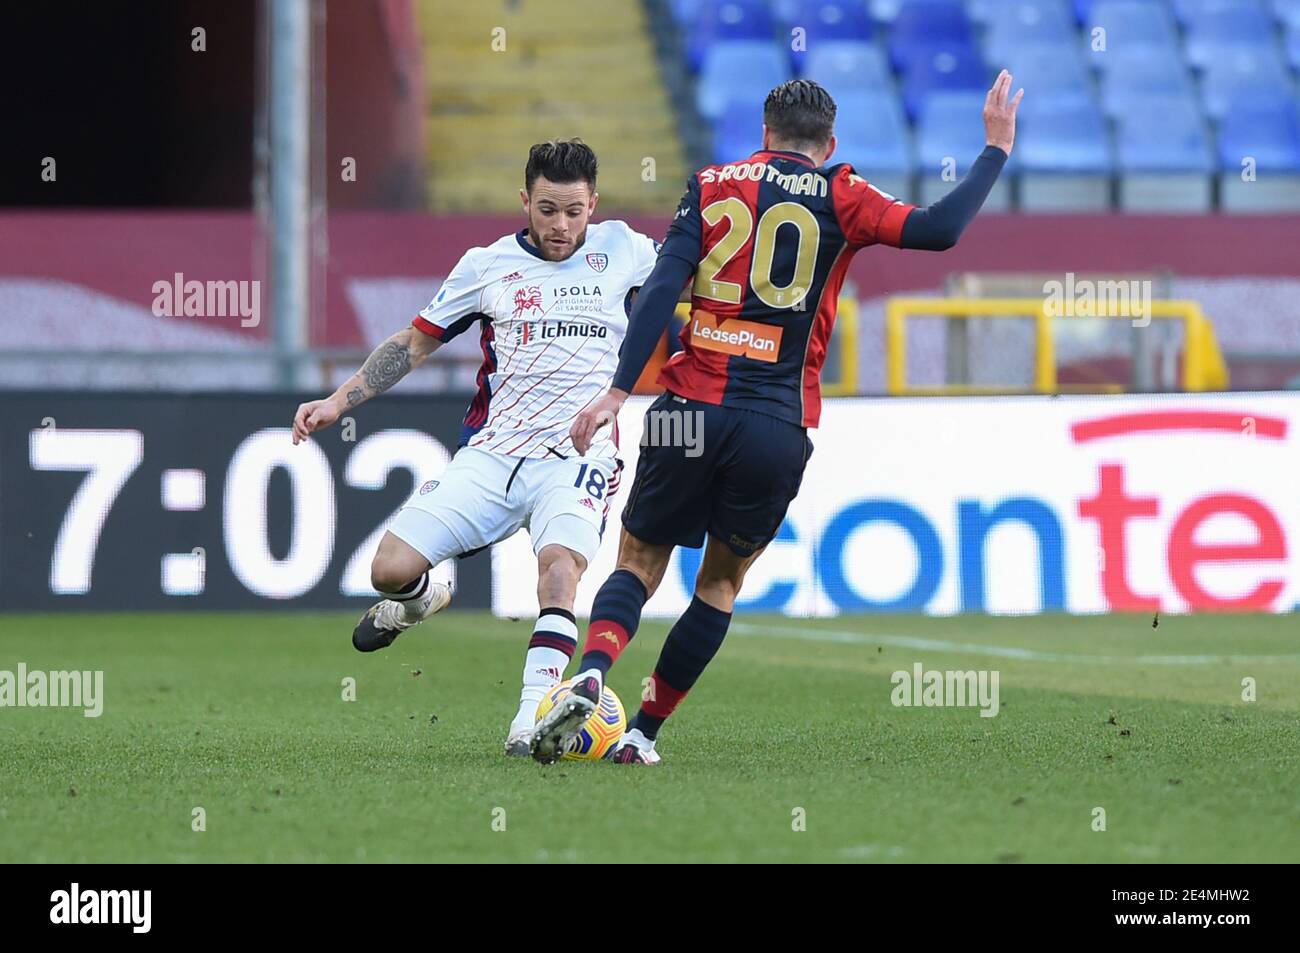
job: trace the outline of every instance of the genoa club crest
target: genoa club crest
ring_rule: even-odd
[[[597,273],[601,273],[606,269],[608,262],[608,256],[604,253],[587,253],[586,260],[590,267]]]

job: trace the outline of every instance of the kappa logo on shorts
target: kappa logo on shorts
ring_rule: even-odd
[[[742,538],[733,533],[729,540],[729,544],[735,547],[749,550],[753,550],[757,548],[759,544]]]
[[[419,495],[424,495],[430,492],[438,486],[440,481],[436,480],[428,480],[419,489]]]
[[[608,256],[604,253],[589,253],[585,256],[587,262],[592,269],[598,273],[602,273],[606,268],[608,264]]]
[[[720,319],[705,310],[695,310],[691,319],[691,342],[693,346],[770,363],[777,362],[783,330],[780,326],[736,319]]]
[[[606,639],[616,646],[619,644],[619,639],[615,633],[607,630],[596,634],[591,638],[596,639]]]

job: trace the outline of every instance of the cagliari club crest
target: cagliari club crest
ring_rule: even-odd
[[[514,306],[512,317],[517,319],[522,315],[530,314],[534,312],[541,313],[543,309],[541,301],[541,291],[539,286],[529,286],[529,287],[516,289],[513,296]]]
[[[597,273],[602,273],[606,268],[608,264],[608,256],[604,253],[587,253],[586,260],[590,267]]]

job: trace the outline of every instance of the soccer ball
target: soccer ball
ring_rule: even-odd
[[[605,686],[597,709],[575,736],[561,755],[562,759],[599,760],[616,744],[626,729],[627,721],[622,703],[612,689]],[[539,721],[571,690],[572,678],[554,685],[540,701],[536,712],[535,721]]]

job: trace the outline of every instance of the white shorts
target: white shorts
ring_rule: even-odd
[[[621,463],[607,458],[522,458],[503,455],[465,446],[458,451],[441,476],[418,487],[387,529],[427,558],[434,567],[448,558],[473,552],[510,537],[521,528],[528,528],[536,554],[550,544],[559,544],[583,556],[589,566],[595,557],[603,534],[610,499],[618,487]]]

